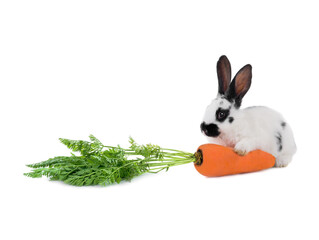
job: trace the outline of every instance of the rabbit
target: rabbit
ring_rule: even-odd
[[[292,158],[296,151],[296,145],[294,139],[293,133],[291,128],[281,114],[267,107],[259,106],[240,109],[243,98],[251,86],[252,72],[252,66],[248,64],[241,68],[231,82],[231,66],[227,57],[224,55],[219,58],[217,65],[218,87],[218,93],[216,97],[207,108],[202,122],[200,125],[201,132],[208,137],[208,141],[233,148],[236,153],[240,155],[245,155],[251,151],[258,149],[262,150],[271,154],[276,158],[275,167],[285,167],[291,162]]]

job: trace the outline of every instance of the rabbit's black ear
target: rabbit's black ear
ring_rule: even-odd
[[[228,88],[231,80],[231,66],[228,58],[224,55],[220,57],[217,63],[217,71],[219,87],[218,92],[219,94],[224,95]]]
[[[227,92],[226,97],[227,99],[231,101],[235,101],[235,107],[239,108],[241,104],[242,99],[245,95],[249,89],[251,85],[252,73],[252,67],[249,63],[242,68],[240,69],[232,81]]]

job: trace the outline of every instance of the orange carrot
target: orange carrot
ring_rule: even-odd
[[[208,177],[213,177],[229,175],[242,173],[253,172],[273,167],[275,163],[275,157],[270,154],[260,150],[256,150],[251,152],[244,156],[237,155],[232,148],[222,146],[214,144],[204,144],[199,147],[197,153],[197,160],[194,164],[197,171],[201,174]]]
[[[275,163],[275,158],[270,154],[257,150],[249,153],[245,156],[239,156],[230,148],[212,144],[201,145],[195,154],[178,150],[163,148],[153,144],[139,145],[131,137],[129,141],[131,145],[129,148],[114,147],[104,145],[96,137],[90,135],[91,142],[80,140],[60,139],[61,142],[74,152],[80,152],[80,156],[73,154],[70,156],[58,156],[38,163],[26,165],[32,169],[31,172],[24,174],[29,177],[36,178],[45,176],[52,180],[59,180],[72,185],[78,186],[97,185],[107,185],[124,181],[128,181],[147,172],[154,173],[169,169],[171,167],[189,163],[194,163],[198,172],[206,176],[219,176],[256,171],[272,167]]]

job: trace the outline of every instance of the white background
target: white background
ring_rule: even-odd
[[[1,175],[1,239],[220,239],[318,239],[318,174],[319,168],[317,151],[318,127],[318,28],[319,16],[316,1],[176,1],[172,0],[150,1],[12,1],[0,2],[0,37]],[[128,136],[132,136],[140,143],[151,143],[192,152],[207,139],[198,130],[206,106],[217,93],[216,62],[221,54],[226,54],[232,63],[233,73],[249,62],[253,67],[252,87],[243,102],[243,107],[254,105],[266,105],[281,112],[293,128],[298,148],[292,163],[285,169],[272,169],[256,173],[218,178],[207,178],[199,175],[191,164],[174,168],[156,175],[147,174],[127,183],[106,187],[74,187],[44,179],[30,179],[22,175],[29,169],[24,164],[37,162],[59,155],[69,155],[69,151],[58,141],[59,137],[87,140],[89,134],[94,134],[106,144],[127,146]]]

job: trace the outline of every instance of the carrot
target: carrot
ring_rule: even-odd
[[[257,150],[252,152],[245,156],[239,156],[230,148],[212,144],[207,144],[200,146],[195,154],[178,150],[163,148],[153,144],[139,145],[130,137],[130,147],[126,148],[102,145],[104,144],[94,136],[90,134],[90,141],[77,140],[73,140],[61,138],[60,141],[65,145],[73,152],[71,156],[59,156],[34,164],[30,164],[26,165],[32,169],[31,172],[24,174],[29,177],[36,178],[45,176],[52,180],[58,180],[76,186],[99,185],[108,185],[130,180],[145,173],[157,173],[164,170],[168,170],[170,167],[177,166],[189,163],[195,163],[195,167],[200,174],[207,176],[220,176],[232,174],[256,171],[272,167],[275,163],[275,158],[270,154]],[[78,152],[80,156],[73,154]]]
[[[196,154],[198,160],[194,164],[197,171],[201,174],[208,177],[213,177],[244,173],[259,171],[265,169],[273,167],[275,163],[275,157],[270,154],[260,150],[256,150],[251,152],[244,156],[237,155],[232,148],[222,146],[214,144],[204,144],[199,147]]]

